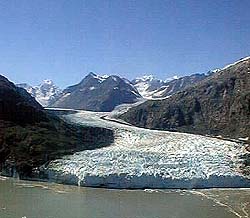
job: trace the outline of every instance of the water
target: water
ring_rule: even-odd
[[[13,179],[6,179],[2,178],[0,181],[0,217],[3,218],[167,218],[224,218],[247,217],[250,212],[250,189],[233,189],[221,190],[217,189],[211,190],[187,191],[174,190],[160,191],[156,192],[150,190],[146,191],[140,190],[134,191],[86,188],[48,183],[44,183],[24,181],[20,181]]]

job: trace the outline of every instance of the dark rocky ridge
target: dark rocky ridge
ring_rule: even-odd
[[[154,100],[148,101],[136,107],[131,109],[120,117],[126,121],[134,125],[153,129],[170,130],[193,133],[200,134],[220,135],[231,138],[246,137],[250,137],[250,59],[248,58],[233,65],[225,69],[215,73],[205,79],[192,87],[189,87],[183,91],[179,92],[164,100]]]
[[[47,113],[24,89],[16,87],[13,83],[9,82],[5,77],[0,76],[0,171],[6,175],[12,176],[16,171],[22,177],[31,176],[34,169],[49,161],[60,157],[64,155],[71,154],[78,151],[106,146],[113,142],[113,131],[108,129],[91,127],[86,127],[78,126],[67,123],[51,113]]]
[[[130,83],[130,82],[117,76],[100,77],[95,74],[89,73],[79,84],[66,88],[63,93],[62,97],[49,107],[63,108],[76,109],[80,109],[94,111],[112,111],[115,106],[125,103],[133,103],[137,101],[137,98],[141,97],[137,90]]]
[[[46,118],[42,112],[42,106],[38,103],[36,102],[34,98],[29,95],[25,90],[26,89],[16,87],[13,83],[11,83],[4,77],[0,75],[0,120],[4,120],[13,121],[17,123],[21,123],[23,122],[28,123],[32,123],[36,121],[45,120],[46,120]]]

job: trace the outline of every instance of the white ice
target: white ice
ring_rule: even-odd
[[[107,120],[100,119],[111,114],[107,113],[99,113],[80,111],[77,113],[64,116],[65,119],[88,126],[97,126],[113,129],[115,136],[114,142],[110,146],[94,150],[83,151],[51,162],[46,169],[51,180],[84,186],[100,186],[116,188],[183,188],[216,187],[243,187],[250,186],[250,180],[240,172],[240,168],[242,161],[240,156],[247,152],[242,145],[230,141],[197,135],[164,131],[149,130],[126,125]]]

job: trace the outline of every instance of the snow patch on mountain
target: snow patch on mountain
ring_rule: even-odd
[[[161,88],[157,90],[153,93],[152,92],[152,96],[153,96],[157,99],[161,98],[164,94],[166,92],[166,88],[167,90],[169,86],[162,86]]]
[[[222,70],[224,70],[235,65],[244,61],[250,60],[250,56],[248,56],[246,57],[241,59],[235,62],[225,66],[225,67],[222,68]]]
[[[173,80],[176,80],[180,78],[179,76],[175,75],[175,76],[168,78],[164,80],[165,83],[169,82]]]
[[[106,80],[109,76],[110,75],[102,75],[102,76],[92,73],[88,74],[90,75],[94,78],[96,79],[101,83]]]
[[[89,90],[93,90],[97,88],[93,86],[89,88]]]

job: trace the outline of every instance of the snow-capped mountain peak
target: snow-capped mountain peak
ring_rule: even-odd
[[[56,86],[52,80],[46,79],[45,79],[38,85],[33,87],[27,84],[17,84],[17,86],[24,88],[29,93],[43,106],[45,107],[48,106],[53,103],[60,97],[62,93],[61,89]]]
[[[118,105],[125,103],[133,103],[137,101],[141,96],[132,84],[127,80],[115,75],[104,75],[102,76],[94,73],[90,73],[85,77],[83,78],[81,82],[75,85],[66,88],[63,92],[62,97],[55,102],[52,106],[53,107],[80,109],[95,111],[110,111],[114,109]]]
[[[161,87],[165,83],[162,80],[158,79],[157,79],[152,75],[145,75],[141,77],[138,77],[135,79],[131,81],[131,82],[142,96],[145,98],[149,97],[153,91],[154,91]]]
[[[205,78],[207,76],[203,74],[194,74],[192,75],[183,77],[179,77],[176,75],[172,77],[168,78],[163,81],[163,80],[155,78],[153,75],[144,75],[143,77],[132,80],[132,83],[136,88],[141,95],[142,96],[147,99],[154,99],[165,98],[175,93],[176,92],[181,90],[188,86]]]

